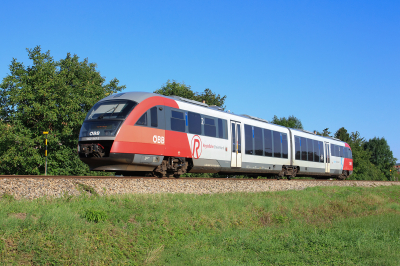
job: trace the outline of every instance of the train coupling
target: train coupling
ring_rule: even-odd
[[[78,148],[78,150],[79,152],[84,154],[86,158],[87,157],[104,157],[105,153],[105,149],[101,144],[97,143],[98,144],[80,144]]]

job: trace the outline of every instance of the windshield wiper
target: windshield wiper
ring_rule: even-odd
[[[112,108],[99,116],[97,119],[103,119],[104,115],[110,112],[111,111],[112,111],[112,115],[113,114],[115,110],[118,106],[119,104],[118,105]]]

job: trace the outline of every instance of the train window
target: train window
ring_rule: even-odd
[[[157,107],[154,107],[150,109],[151,123],[151,127],[158,127],[157,109]]]
[[[182,120],[184,119],[184,115],[183,112],[173,111],[173,109],[171,114],[173,118],[182,119]]]
[[[207,118],[205,118],[204,131],[205,136],[216,137],[216,132],[215,119]]]
[[[319,159],[320,154],[319,145],[318,147],[318,142],[317,140],[313,140],[314,154],[313,152],[314,156],[314,162],[319,162],[320,158]]]
[[[344,149],[344,155],[345,157],[343,158],[347,158],[351,159],[352,157],[350,148],[346,147]]]
[[[227,120],[223,119],[218,119],[218,137],[221,138],[227,139],[228,138],[227,125]]]
[[[224,133],[224,129],[222,121],[222,119],[218,119],[218,137],[220,138],[224,138],[224,134],[222,133]]]
[[[348,153],[349,157],[347,158],[352,159],[352,152],[350,148],[348,151]]]
[[[301,137],[301,143],[300,141],[301,149],[301,160],[303,160],[307,161],[307,139],[303,137]]]
[[[192,112],[188,112],[188,129],[189,133],[196,134],[201,134],[201,115],[197,113]]]
[[[300,137],[295,136],[295,158],[296,160],[300,160],[301,156],[300,141]]]
[[[171,130],[182,132],[185,132],[185,123],[184,114],[181,112],[173,111],[172,109],[171,116]]]
[[[309,139],[307,139],[308,156],[308,161],[313,161],[313,140]]]
[[[340,147],[337,145],[335,145],[335,156],[340,157]]]
[[[267,156],[272,157],[273,153],[272,148],[272,131],[267,129],[264,129],[264,155]]]
[[[331,144],[331,156],[336,156],[335,153],[335,145],[333,144]]]
[[[320,153],[320,162],[324,163],[322,162],[324,162],[324,157],[323,142],[321,141],[318,142]]]
[[[344,158],[344,148],[345,147],[339,146],[340,157]]]
[[[281,151],[281,145],[282,139],[281,141],[281,136],[280,132],[273,131],[273,139],[274,157],[282,158]]]
[[[284,158],[288,158],[288,145],[287,134],[285,133],[281,133],[282,137],[282,157]]]
[[[215,126],[215,120],[212,118],[205,118],[205,123],[206,125],[210,125]]]
[[[112,100],[110,101],[102,101],[95,104],[89,111],[85,119],[85,120],[100,119],[125,119],[131,111],[138,103],[130,101],[124,100]]]
[[[252,127],[253,126],[245,125],[245,154],[254,154],[253,149],[253,131]]]
[[[145,112],[139,119],[136,123],[136,125],[142,125],[147,126],[147,112]]]
[[[258,155],[263,156],[263,142],[262,129],[258,127],[254,127],[254,141],[255,155]]]

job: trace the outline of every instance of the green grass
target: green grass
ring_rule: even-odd
[[[350,187],[319,187],[296,191],[253,193],[235,193],[203,195],[166,194],[113,196],[105,197],[93,196],[72,197],[67,195],[60,199],[44,198],[32,201],[15,200],[9,195],[0,199],[0,265],[38,264],[51,265],[101,265],[105,264],[150,265],[400,265],[400,186],[370,188]]]

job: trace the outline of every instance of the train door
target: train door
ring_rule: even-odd
[[[326,154],[325,159],[326,157],[325,166],[325,171],[326,173],[330,173],[330,158],[331,160],[330,156],[331,152],[330,154],[330,144],[327,142],[325,142],[325,150]]]
[[[241,143],[241,126],[240,122],[237,122],[231,121],[231,131],[232,147],[231,166],[232,167],[241,167],[242,162]]]

